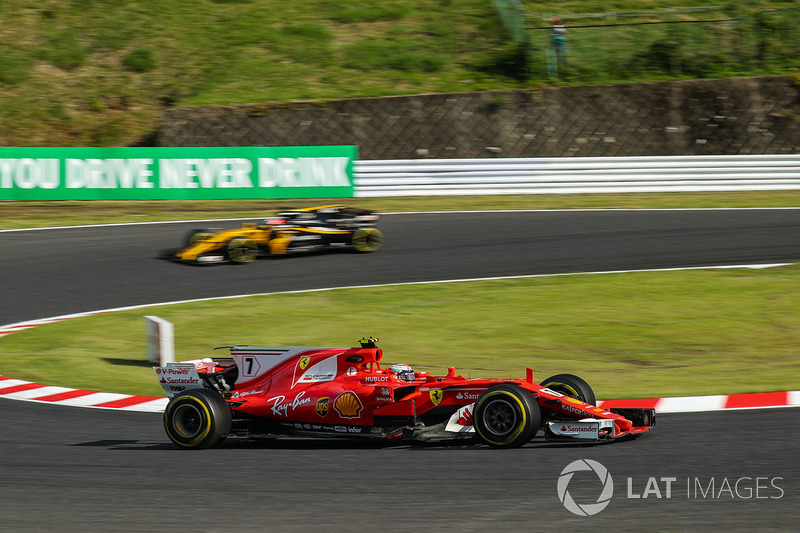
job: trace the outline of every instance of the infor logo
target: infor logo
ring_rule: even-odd
[[[564,468],[559,477],[557,485],[557,490],[560,501],[568,511],[580,516],[591,516],[600,512],[609,504],[613,494],[613,481],[611,475],[603,465],[596,461],[588,459],[581,459],[572,462]],[[595,503],[583,504],[576,503],[568,491],[568,486],[575,473],[581,471],[593,471],[598,477],[602,485],[602,489],[600,494]]]

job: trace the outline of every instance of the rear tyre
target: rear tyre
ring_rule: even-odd
[[[382,246],[383,240],[383,235],[381,231],[376,228],[360,228],[353,233],[352,242],[355,251],[364,253],[375,252],[379,250]]]
[[[186,247],[192,246],[204,240],[206,240],[214,236],[214,234],[212,231],[205,229],[196,229],[191,231],[187,234],[186,241]]]
[[[476,403],[474,413],[473,422],[477,435],[481,441],[494,448],[510,448],[522,446],[534,437],[541,424],[541,413],[538,403],[529,392],[515,385],[504,385],[493,387],[484,392]]]
[[[230,261],[235,264],[245,264],[254,261],[258,256],[259,252],[258,245],[253,240],[243,237],[238,237],[231,240],[227,246],[227,255]]]
[[[213,447],[219,444],[231,430],[232,418],[231,409],[219,393],[206,389],[191,389],[173,397],[168,404],[164,413],[164,424],[167,435],[171,441],[180,447],[188,449],[203,449]]]
[[[596,405],[596,397],[590,385],[584,380],[576,375],[568,374],[558,374],[546,379],[539,384],[547,388],[592,405]]]

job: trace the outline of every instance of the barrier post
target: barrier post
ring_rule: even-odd
[[[157,316],[145,316],[147,323],[147,334],[149,361],[163,367],[168,363],[175,362],[174,349],[174,328],[172,323]]]

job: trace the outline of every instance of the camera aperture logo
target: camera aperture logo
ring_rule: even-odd
[[[606,468],[598,462],[590,459],[579,459],[567,465],[561,473],[558,480],[557,487],[558,497],[567,510],[579,516],[592,516],[602,511],[610,502],[613,495],[614,486],[612,477]],[[592,471],[598,476],[599,480],[602,485],[602,489],[595,503],[581,504],[576,503],[568,491],[568,486],[575,473],[581,471]]]
[[[758,476],[749,475],[736,478],[722,477],[687,477],[685,481],[675,476],[648,476],[645,484],[642,476],[626,478],[627,491],[626,496],[628,500],[661,499],[685,498],[689,500],[736,500],[740,501],[774,499],[782,499],[787,491],[781,486],[785,478],[778,476]],[[608,506],[614,494],[614,482],[607,468],[599,462],[589,459],[580,459],[572,462],[565,467],[559,476],[557,484],[558,497],[566,509],[574,514],[586,517],[598,514]],[[593,472],[597,477],[599,484],[596,489],[600,493],[595,502],[577,503],[568,490],[574,475],[580,472]],[[596,482],[589,476],[579,476],[579,482],[583,485],[579,491],[585,501],[587,493],[594,494]]]

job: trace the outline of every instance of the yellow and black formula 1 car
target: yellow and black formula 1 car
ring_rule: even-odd
[[[260,256],[283,255],[288,253],[340,247],[361,252],[375,252],[382,246],[383,236],[380,230],[374,227],[380,216],[371,211],[342,205],[326,205],[306,208],[281,210],[276,217],[266,219],[261,223],[245,223],[239,228],[213,232],[209,230],[194,230],[188,235],[184,249],[166,252],[167,257],[176,261],[203,264],[226,262],[237,264],[250,263]]]

